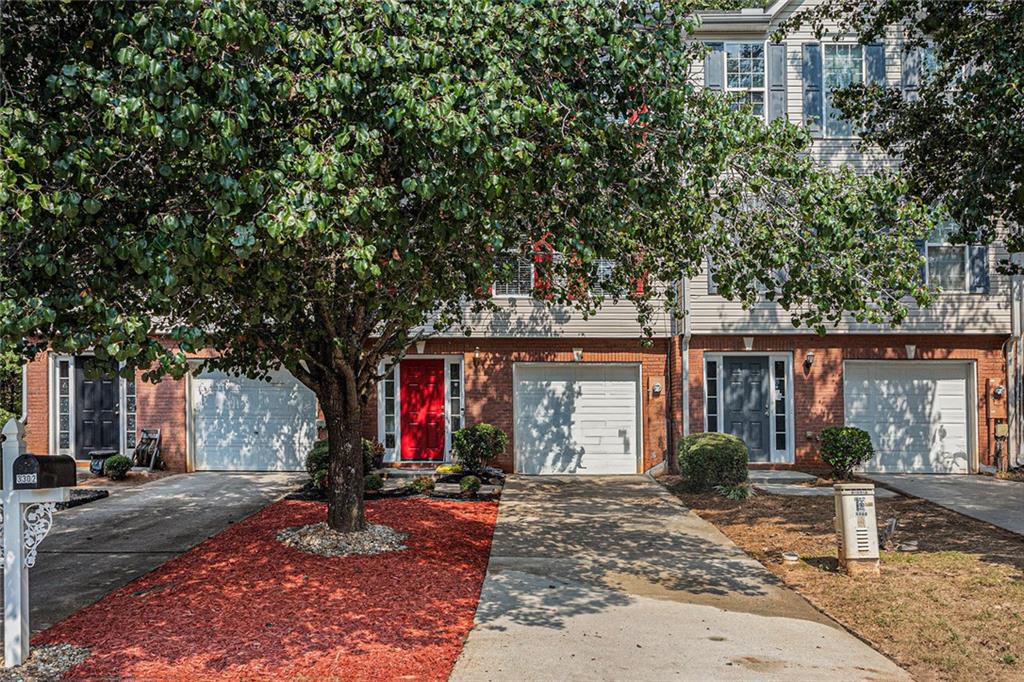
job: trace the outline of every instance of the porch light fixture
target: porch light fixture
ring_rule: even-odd
[[[912,360],[915,358],[916,350],[916,344],[905,344],[905,350],[907,359]]]
[[[574,361],[579,362],[583,360],[583,348],[574,348],[572,349]]]
[[[474,366],[479,366],[481,359],[481,355],[479,346],[475,346],[473,354],[473,362]]]
[[[815,358],[815,354],[813,350],[806,352],[803,364],[805,369],[809,369],[813,364]]]
[[[744,336],[743,339],[744,350],[749,351],[753,350],[754,337],[750,336]]]
[[[416,342],[416,346],[417,354],[423,354],[425,350],[426,342],[425,340],[421,340]]]

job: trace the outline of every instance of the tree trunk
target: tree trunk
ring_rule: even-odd
[[[321,407],[326,421],[329,451],[327,524],[332,529],[343,532],[362,531],[365,527],[363,492],[363,469],[361,435],[361,422],[362,410],[360,404],[349,404],[340,385],[334,383],[326,388],[327,395],[321,398]]]

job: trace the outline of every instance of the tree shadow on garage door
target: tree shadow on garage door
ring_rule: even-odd
[[[532,410],[525,410],[520,403],[516,416],[514,445],[519,456],[518,469],[525,474],[537,474],[542,472],[577,473],[587,473],[582,466],[582,459],[586,452],[584,447],[573,442],[573,425],[579,389],[571,384],[560,391],[546,381],[531,381],[520,378],[515,387],[517,394],[514,399],[518,402],[528,394],[530,404],[536,407]],[[564,366],[553,366],[552,371],[564,370]]]
[[[778,579],[721,535],[712,526],[665,496],[658,483],[638,477],[517,477],[510,480],[503,494],[501,516],[495,530],[489,574],[477,613],[478,622],[494,630],[514,624],[561,629],[569,618],[629,605],[639,597],[766,615],[783,615],[822,622],[827,620],[796,594],[784,588]]]

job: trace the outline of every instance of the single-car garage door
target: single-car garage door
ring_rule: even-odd
[[[876,457],[864,466],[867,471],[888,472],[967,473],[969,468],[971,421],[969,408],[970,364],[938,362],[853,362],[846,362],[844,395],[846,424],[864,429],[871,435],[876,452]]]
[[[638,472],[638,454],[640,450],[640,432],[638,426],[639,398],[639,369],[637,365],[549,364],[517,364],[515,368],[515,446],[517,471],[528,474],[634,474]]]
[[[269,382],[233,376],[220,372],[204,372],[192,380],[194,467],[198,470],[294,471],[304,469],[304,458],[316,439],[316,402],[314,394],[284,369],[271,373]]]

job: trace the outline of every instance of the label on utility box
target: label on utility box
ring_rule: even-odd
[[[867,516],[866,502],[866,498],[862,497],[855,497],[855,514],[858,516]]]

